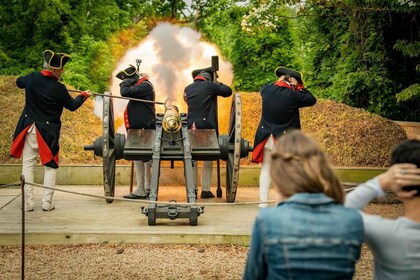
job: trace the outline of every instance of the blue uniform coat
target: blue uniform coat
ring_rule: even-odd
[[[11,157],[20,158],[22,154],[26,133],[33,124],[35,124],[37,136],[39,153],[42,164],[54,168],[58,168],[59,161],[58,157],[59,149],[59,142],[61,126],[61,116],[64,108],[73,111],[77,110],[84,102],[87,98],[87,94],[83,93],[74,98],[69,94],[64,84],[60,83],[57,76],[45,69],[41,72],[38,72],[19,77],[16,82],[17,86],[25,89],[25,104],[15,130],[11,150]]]
[[[314,105],[317,101],[310,91],[302,87],[299,90],[295,91],[285,82],[277,82],[263,86],[261,91],[262,103],[262,114],[256,133],[254,140],[254,149],[252,159],[255,162],[262,162],[262,153],[265,143],[271,134],[276,138],[287,131],[289,129],[300,129],[300,119],[299,108],[310,106]]]
[[[153,103],[149,103],[134,101],[130,100],[127,105],[124,116],[125,125],[127,129],[155,129],[156,116],[155,115],[155,107]],[[143,77],[137,81],[134,85],[130,85],[126,80],[120,83],[120,92],[121,96],[126,97],[155,101],[155,94],[153,86],[147,78]]]
[[[194,82],[186,87],[184,91],[184,99],[188,106],[188,126],[190,129],[194,122],[197,129],[215,129],[218,135],[217,104],[217,96],[228,97],[232,95],[232,90],[229,86],[219,83],[208,81],[204,79],[196,78]]]

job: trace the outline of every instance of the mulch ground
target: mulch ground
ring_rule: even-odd
[[[26,279],[110,279],[225,279],[242,279],[248,248],[243,246],[207,245],[144,244],[89,244],[87,245],[59,246],[26,246],[25,251],[25,273]],[[0,269],[1,279],[12,280],[21,279],[21,247],[0,247]],[[354,279],[358,280],[367,279],[373,279],[373,258],[369,249],[364,246],[359,260],[357,264]],[[386,204],[378,203],[369,205],[365,210],[368,214],[376,214],[391,218],[397,218],[403,214],[402,204]]]

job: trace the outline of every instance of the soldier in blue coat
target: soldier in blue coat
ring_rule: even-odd
[[[149,75],[145,73],[138,73],[136,69],[133,65],[131,65],[124,70],[119,72],[116,77],[123,80],[120,84],[120,92],[121,96],[126,97],[146,100],[155,101],[155,93],[153,85],[149,80]],[[127,105],[124,115],[124,120],[126,129],[155,129],[156,119],[154,103],[149,103],[130,100]],[[136,172],[136,178],[137,188],[132,192],[122,197],[132,199],[146,199],[146,190],[150,188],[151,172],[151,161],[134,161],[134,164]]]
[[[258,163],[262,163],[261,171],[259,181],[259,197],[261,202],[267,201],[269,196],[269,189],[271,182],[269,174],[270,155],[277,138],[290,129],[301,129],[299,108],[311,106],[315,104],[317,100],[310,91],[304,88],[302,74],[297,71],[279,66],[275,71],[276,76],[279,77],[277,81],[263,86],[261,91],[262,103],[262,115],[256,133],[254,141],[254,148],[252,156],[252,161]],[[267,203],[260,203],[260,208],[267,207]]]
[[[18,78],[16,83],[19,88],[25,89],[25,105],[15,130],[11,150],[11,156],[18,158],[22,157],[22,172],[26,182],[34,182],[33,173],[38,155],[45,168],[44,173],[44,185],[53,188],[55,187],[56,175],[56,171],[59,166],[59,141],[61,126],[61,116],[64,108],[73,111],[77,110],[91,94],[89,91],[84,91],[75,98],[71,97],[64,84],[60,83],[60,78],[64,70],[64,66],[71,57],[63,53],[55,53],[49,49],[43,52],[44,60],[44,69],[40,72],[35,72]],[[25,211],[34,211],[34,193],[32,185],[25,185]],[[42,208],[45,211],[52,211],[55,207],[52,202],[53,190],[49,189],[44,189]]]
[[[184,99],[188,107],[188,129],[215,129],[218,136],[217,103],[217,96],[228,97],[232,95],[232,89],[228,86],[212,80],[212,75],[207,71],[202,71],[194,77],[194,82],[186,87],[184,91]],[[212,177],[213,164],[212,161],[204,161],[202,168],[202,187],[201,198],[211,198],[215,197],[210,188]],[[197,163],[194,164],[194,182],[197,187],[197,176],[198,174]]]

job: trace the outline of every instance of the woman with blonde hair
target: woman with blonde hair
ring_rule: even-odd
[[[345,195],[339,181],[330,165],[326,155],[319,147],[316,142],[298,130],[289,131],[279,138],[273,151],[270,173],[274,188],[278,196],[278,203],[276,207],[263,209],[259,212],[254,225],[249,253],[243,279],[352,279],[354,272],[354,266],[360,255],[360,251],[363,240],[363,224],[361,215],[356,211],[343,206]]]

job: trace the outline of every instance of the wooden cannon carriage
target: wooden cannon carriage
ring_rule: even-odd
[[[126,138],[124,134],[115,133],[114,124],[114,116],[112,102],[112,95],[108,93],[103,95],[103,115],[102,120],[103,132],[102,136],[97,138],[92,145],[87,145],[83,149],[94,151],[95,156],[103,157],[103,180],[105,196],[114,197],[115,187],[115,175],[116,163],[117,159],[152,161],[152,171],[150,189],[146,190],[149,201],[154,203],[149,203],[147,208],[143,207],[141,212],[148,217],[148,225],[156,225],[156,218],[188,218],[190,225],[197,225],[198,217],[203,211],[203,207],[192,205],[180,206],[175,203],[161,205],[157,203],[158,199],[160,168],[162,161],[170,161],[172,168],[175,161],[183,161],[187,202],[192,203],[197,203],[197,187],[193,181],[193,165],[198,161],[226,161],[226,176],[225,190],[226,202],[233,203],[235,199],[239,180],[239,173],[240,159],[246,157],[252,149],[247,140],[241,138],[241,119],[242,113],[240,93],[233,93],[229,123],[228,134],[216,135],[216,129],[203,129],[189,130],[187,126],[187,113],[178,113],[178,108],[172,104],[165,104],[165,112],[156,114],[156,129],[128,129]],[[217,197],[222,197],[222,191],[218,183]],[[108,197],[107,202],[111,203],[114,199]],[[220,172],[218,163],[218,177]]]

